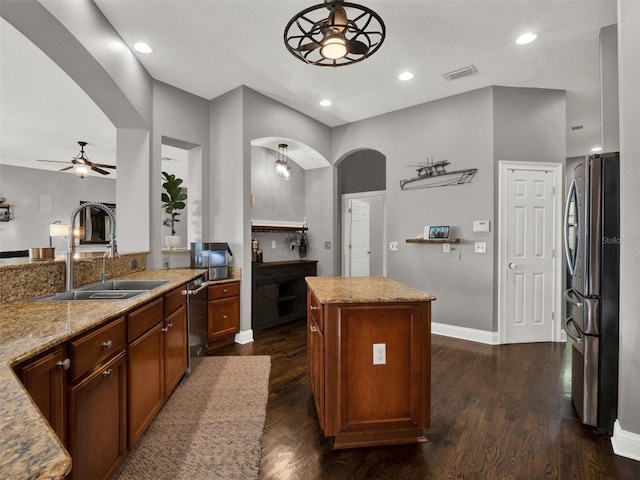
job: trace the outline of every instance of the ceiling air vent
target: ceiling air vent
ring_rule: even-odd
[[[471,65],[443,74],[446,80],[450,81],[454,80],[477,73],[475,66]]]

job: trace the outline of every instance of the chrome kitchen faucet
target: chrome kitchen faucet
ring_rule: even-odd
[[[104,211],[108,215],[110,220],[109,248],[103,258],[103,269],[102,276],[103,282],[106,277],[106,272],[105,257],[112,258],[118,257],[116,239],[116,221],[114,212],[107,206],[99,202],[86,202],[74,209],[71,215],[69,240],[68,247],[68,251],[65,258],[66,268],[66,290],[71,292],[74,288],[74,266],[75,244],[74,232],[75,226],[75,220],[79,212],[85,208],[94,207]]]

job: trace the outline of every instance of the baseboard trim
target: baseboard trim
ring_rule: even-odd
[[[252,328],[248,330],[242,331],[235,335],[235,340],[234,338],[235,343],[241,344],[245,344],[250,343],[254,341]]]
[[[461,339],[481,343],[492,345],[496,345],[500,344],[500,339],[499,332],[491,332],[469,328],[438,323],[432,323],[432,333],[438,335]]]
[[[619,420],[615,420],[613,435],[611,439],[611,443],[615,454],[624,457],[638,461],[640,461],[640,435],[635,433],[624,431],[620,426]]]

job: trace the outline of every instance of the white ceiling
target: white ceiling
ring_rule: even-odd
[[[285,48],[282,37],[285,25],[293,15],[320,0],[152,0],[93,0],[129,46],[144,40],[156,50],[151,55],[135,54],[147,70],[156,79],[210,100],[243,84],[333,127],[444,97],[492,85],[561,89],[567,91],[567,156],[583,154],[600,142],[599,64],[598,36],[601,27],[616,23],[616,0],[540,1],[514,0],[445,0],[356,0],[380,14],[386,24],[387,38],[378,52],[364,62],[339,68],[315,67],[297,60]],[[7,82],[2,76],[2,163],[8,163],[14,157],[68,160],[77,153],[76,140],[88,140],[87,155],[94,162],[111,163],[116,159],[102,158],[101,144],[115,145],[115,130],[109,133],[99,112],[88,119],[90,107],[82,105],[71,90],[57,91],[64,79],[28,74],[33,65],[30,59],[38,54],[25,47],[15,61],[17,82]],[[443,73],[473,64],[479,73],[454,81],[444,80]],[[5,45],[6,22],[2,23],[2,68],[11,59],[13,44]],[[515,37],[526,31],[535,31],[539,39],[526,46],[515,45]],[[407,83],[397,80],[399,72],[410,70],[416,77]],[[28,123],[6,122],[6,115],[30,118]],[[334,103],[328,108],[320,107],[318,102],[326,97]],[[572,125],[584,125],[582,130],[570,132]],[[87,107],[87,113],[78,118],[78,109]],[[41,145],[39,152],[30,151],[30,145]],[[14,101],[4,101],[7,93],[15,95]],[[7,107],[15,113],[4,113]]]

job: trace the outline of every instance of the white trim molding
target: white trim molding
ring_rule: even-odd
[[[480,343],[492,345],[500,345],[500,336],[499,332],[492,332],[464,327],[438,323],[432,323],[432,333],[435,334]]]
[[[236,334],[234,339],[235,343],[241,344],[245,344],[250,343],[254,341],[253,333],[252,328],[248,330],[240,331],[240,332]]]
[[[614,453],[617,455],[635,460],[640,462],[640,435],[635,433],[624,431],[620,426],[619,420],[616,420],[614,424],[614,429],[611,441]]]

